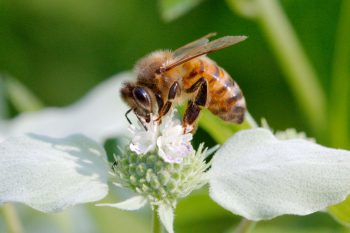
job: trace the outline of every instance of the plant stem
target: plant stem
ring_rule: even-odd
[[[11,100],[13,104],[19,112],[25,112],[36,111],[43,108],[44,104],[26,87],[16,79],[10,77],[6,77],[6,86],[8,98]]]
[[[5,78],[4,77],[0,75],[0,119],[7,117],[8,113],[8,108],[6,98],[6,97]]]
[[[259,126],[258,124],[249,112],[246,112],[245,121],[250,127],[251,128],[258,128]]]
[[[229,123],[222,120],[217,116],[216,116],[210,112],[206,109],[202,109],[201,116],[199,121],[199,125],[211,135],[211,136],[217,143],[222,144],[235,133],[239,131],[244,129],[248,129],[257,127],[256,123],[254,121],[248,112],[246,115],[246,117],[243,123],[238,125],[238,124]]]
[[[9,204],[5,204],[3,207],[3,209],[4,219],[8,229],[9,233],[23,233],[23,229],[17,214],[15,209],[13,205]]]
[[[259,0],[245,1],[246,5],[242,0],[228,0],[229,5],[240,14],[257,21],[266,37],[276,57],[295,96],[312,130],[320,136],[323,136],[326,128],[326,97],[318,81],[318,78],[303,49],[292,26],[288,20],[282,8],[277,0]]]
[[[343,0],[340,9],[340,15],[336,37],[335,43],[333,63],[333,70],[331,80],[331,88],[329,118],[330,134],[331,138],[330,138],[332,146],[338,147],[349,148],[349,115],[349,111],[350,105],[349,101],[350,97],[350,42],[350,0]]]
[[[156,207],[154,207],[152,219],[152,232],[155,233],[162,233],[162,226],[159,219],[158,214],[158,208]]]
[[[256,225],[257,222],[256,222],[243,218],[236,229],[235,229],[234,233],[248,233],[252,231]]]
[[[291,87],[297,100],[304,112],[314,132],[319,133],[323,133],[326,125],[326,99],[315,72],[306,55],[291,25],[277,0],[256,0],[260,10],[258,20],[261,27],[269,41],[270,45],[273,49],[286,75],[287,81]]]

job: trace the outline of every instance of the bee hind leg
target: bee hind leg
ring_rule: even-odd
[[[185,133],[190,132],[192,132],[196,121],[197,120],[202,107],[206,106],[207,100],[207,94],[208,86],[207,81],[203,78],[201,78],[188,89],[185,91],[188,93],[195,92],[197,91],[194,101],[189,101],[188,105],[183,118],[183,125],[184,131]]]

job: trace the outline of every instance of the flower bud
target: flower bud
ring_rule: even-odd
[[[210,165],[205,162],[205,149],[203,152],[203,145],[201,145],[197,151],[198,152],[192,151],[192,153],[185,157],[181,163],[168,163],[154,151],[139,155],[135,152],[131,151],[129,147],[126,147],[124,152],[117,156],[116,157],[116,162],[114,166],[114,170],[119,183],[145,197],[150,201],[151,205],[168,204],[174,207],[176,203],[177,199],[187,196],[190,192],[203,186],[206,182],[203,178],[204,173]]]

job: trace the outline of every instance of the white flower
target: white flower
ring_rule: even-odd
[[[321,210],[329,206],[343,201],[350,192],[350,151],[337,150],[324,147],[303,139],[297,139],[281,140],[275,137],[270,130],[258,128],[259,129],[244,130],[238,133],[227,141],[217,152],[212,159],[212,165],[208,172],[199,174],[202,178],[208,180],[210,187],[210,195],[213,200],[228,210],[252,220],[270,219],[277,216],[285,214],[306,215]],[[120,203],[114,204],[100,204],[128,210],[133,210],[143,207],[148,201],[148,186],[143,190],[143,177],[131,180],[135,186],[140,185],[140,189],[135,188],[139,195]],[[161,220],[168,232],[173,232],[173,208],[168,204],[159,204],[158,212]],[[117,163],[129,168],[128,163],[122,160]],[[175,127],[176,123],[170,126],[164,128],[171,129]],[[163,186],[156,186],[158,190]],[[136,159],[131,158],[134,164]],[[200,153],[199,157],[206,153]],[[143,195],[145,191],[147,195]]]
[[[289,128],[283,131],[277,131],[275,132],[275,136],[279,139],[283,140],[292,139],[302,139],[309,140],[311,142],[315,142],[317,141],[313,138],[308,138],[305,132],[299,132],[295,129],[293,128]]]
[[[158,148],[158,155],[162,158],[167,162],[172,163],[181,163],[185,157],[193,152],[193,148],[191,144],[192,137],[192,133],[185,133],[180,121],[174,117],[176,111],[175,109],[168,115],[163,117],[160,126],[159,124],[156,116],[151,116],[151,120],[149,123],[143,122],[143,126],[140,122],[136,128],[133,124],[128,128],[131,133],[131,139],[130,150],[138,154],[145,154]]]
[[[182,159],[187,156],[193,152],[193,148],[191,144],[192,137],[192,133],[185,133],[180,121],[177,119],[173,119],[175,111],[174,109],[169,116],[165,117],[164,122],[161,128],[161,135],[157,138],[158,153],[166,162],[173,163],[180,163],[184,160]]]
[[[293,128],[289,128],[285,130],[281,131],[274,131],[269,125],[266,119],[263,118],[261,121],[261,127],[268,130],[272,132],[276,137],[277,138],[281,140],[296,139],[303,139],[308,140],[311,142],[315,142],[317,141],[313,138],[308,137],[305,132],[299,132],[295,129]]]
[[[128,130],[131,134],[131,142],[128,149],[115,157],[116,161],[114,168],[118,182],[116,185],[131,188],[137,195],[120,203],[108,204],[99,204],[99,206],[107,206],[127,210],[136,210],[145,206],[148,201],[152,207],[156,209],[162,223],[169,233],[173,233],[173,227],[174,211],[178,199],[187,196],[193,191],[208,183],[204,178],[205,171],[209,168],[210,164],[206,163],[207,150],[203,148],[203,143],[195,152],[191,144],[192,133],[185,133],[181,123],[175,116],[176,111],[174,108],[170,113],[161,119],[161,123],[157,120],[157,116],[152,116],[149,123],[144,122],[140,123],[136,126],[131,125]]]
[[[268,130],[262,129],[243,130],[231,137],[213,156],[211,169],[204,163],[205,153],[200,151],[194,152],[190,145],[191,135],[182,132],[180,122],[172,119],[173,115],[164,116],[162,125],[148,125],[148,132],[135,127],[131,130],[133,137],[130,157],[122,157],[117,166],[124,167],[124,171],[116,171],[126,174],[129,168],[133,175],[125,178],[134,186],[137,196],[122,203],[112,205],[116,207],[131,210],[144,206],[147,202],[159,204],[158,212],[163,224],[169,232],[173,232],[174,204],[170,201],[164,203],[164,189],[173,192],[180,190],[177,197],[184,197],[194,189],[209,181],[211,198],[228,210],[252,220],[270,219],[283,214],[306,215],[323,209],[344,200],[350,192],[350,151],[327,148],[303,139],[294,139],[280,140]],[[28,127],[24,130],[15,130],[14,122],[21,122],[20,117],[11,123],[8,132],[16,134],[8,139],[5,133],[5,141],[0,143],[0,203],[9,202],[20,202],[45,212],[60,211],[67,207],[82,203],[96,201],[104,197],[107,192],[107,178],[108,168],[105,152],[102,146],[85,136],[79,135],[57,138],[61,134],[83,130],[100,141],[111,134],[121,133],[118,129],[127,129],[123,126],[115,129],[115,133],[110,131],[107,126],[99,123],[94,126],[94,114],[90,115],[90,111],[104,110],[91,103],[101,103],[98,96],[92,95],[83,102],[83,110],[74,107],[72,112],[63,110],[54,115],[54,121],[45,121],[45,127]],[[33,129],[45,132],[46,126],[49,134],[54,133],[56,137],[33,134],[18,136],[19,132],[27,132]],[[117,116],[106,117],[107,121],[123,121],[122,125],[126,124],[123,112],[116,106]],[[185,172],[192,175],[197,185],[188,185],[188,176],[184,176]],[[40,119],[48,119],[39,114],[37,119],[30,121],[40,126]],[[69,113],[76,117],[73,121],[68,120]],[[188,168],[193,168],[193,161],[198,162],[194,171]],[[65,129],[61,122],[68,122],[69,126]],[[117,85],[112,99],[117,96]],[[63,117],[64,121],[60,121],[57,117]],[[184,173],[177,173],[181,168]],[[101,88],[99,94],[105,93]],[[151,194],[151,198],[143,194]],[[132,163],[136,159],[138,163]]]
[[[208,182],[204,177],[205,171],[211,166],[205,162],[205,158],[210,152],[203,148],[203,144],[201,144],[197,151],[193,151],[188,155],[183,158],[182,162],[178,164],[174,163],[169,163],[163,160],[155,151],[139,155],[127,149],[116,156],[116,162],[113,168],[117,182],[115,185],[128,188],[135,192],[135,196],[120,203],[106,204],[99,204],[99,206],[107,206],[127,210],[136,210],[150,203],[152,209],[156,209],[161,221],[169,233],[173,233],[173,213],[178,200],[187,196],[193,191],[200,188]]]
[[[159,131],[158,130],[158,124],[154,121],[153,120],[148,123],[144,122],[143,121],[143,126],[139,121],[137,126],[131,125],[129,127],[129,132],[131,133],[130,138],[131,136],[130,150],[133,151],[138,154],[145,154],[149,152],[154,150],[156,146],[156,142],[158,135]],[[153,116],[152,119],[154,119]],[[147,130],[145,128],[146,126]]]

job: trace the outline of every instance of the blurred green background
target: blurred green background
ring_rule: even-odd
[[[30,89],[46,106],[62,106],[72,103],[98,83],[117,73],[132,69],[135,62],[144,55],[158,49],[175,49],[210,32],[218,32],[218,36],[231,35],[246,35],[250,38],[243,43],[209,55],[219,64],[227,70],[240,85],[245,95],[250,113],[259,121],[262,117],[266,118],[273,129],[280,130],[291,127],[308,132],[311,136],[320,137],[311,131],[290,88],[287,83],[283,72],[258,23],[235,14],[224,1],[206,0],[186,14],[171,22],[162,19],[158,1],[116,0],[0,0],[0,73],[14,77]],[[329,97],[337,29],[341,7],[341,0],[327,1],[282,0],[281,4],[297,34],[305,51],[317,73],[318,80],[327,97]],[[122,232],[150,232],[149,212],[127,213],[113,209],[96,207],[91,205],[87,208],[81,207],[56,215],[44,215],[19,205],[26,232],[99,232],[103,233]],[[225,211],[210,200],[205,189],[196,193],[180,203],[176,211],[175,229],[179,232],[231,232],[240,219]],[[328,214],[319,213],[306,217],[281,217],[269,222],[259,223],[254,232],[350,232],[336,222]],[[4,223],[0,214],[0,232],[7,232]],[[7,117],[15,116],[16,110],[8,103],[12,110]],[[111,199],[115,200],[117,195],[111,194]]]
[[[116,73],[132,69],[136,60],[148,53],[158,49],[174,49],[209,32],[218,32],[219,36],[243,34],[250,37],[245,42],[210,55],[216,61],[234,77],[244,91],[250,111],[255,118],[266,117],[274,129],[293,127],[300,129],[307,129],[273,55],[256,24],[232,13],[224,1],[207,0],[187,14],[175,21],[167,23],[161,19],[157,1],[79,0],[65,0],[61,1],[45,0],[1,0],[0,5],[0,71],[12,75],[32,90],[45,104],[62,106],[73,102],[96,84]],[[317,69],[324,88],[328,88],[334,39],[339,10],[339,1],[314,1],[288,0],[282,2],[286,11],[297,31],[309,56]]]

